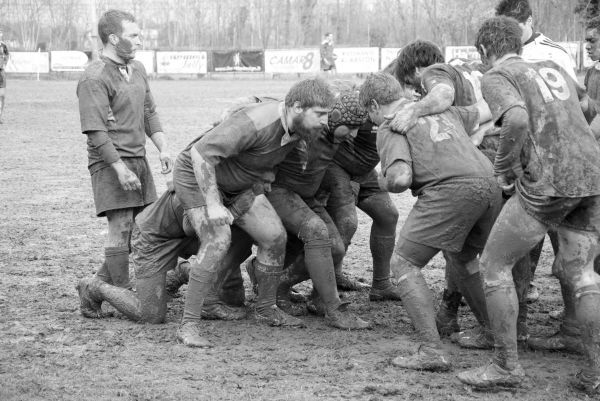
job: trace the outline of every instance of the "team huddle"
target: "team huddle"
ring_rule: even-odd
[[[446,64],[437,45],[420,39],[403,47],[396,60],[381,72],[369,74],[361,84],[335,79],[310,78],[294,83],[283,99],[250,97],[239,100],[214,126],[194,139],[175,159],[171,159],[142,63],[133,59],[141,43],[134,15],[113,9],[104,14],[97,27],[104,46],[102,57],[88,66],[77,87],[82,129],[88,140],[89,167],[97,215],[109,220],[104,262],[94,276],[78,282],[81,314],[89,318],[102,318],[104,301],[135,322],[164,323],[168,301],[187,283],[183,313],[176,337],[188,347],[211,348],[211,340],[202,334],[204,319],[241,320],[251,315],[258,324],[301,329],[306,311],[323,317],[329,326],[344,330],[370,329],[371,323],[354,313],[338,291],[357,291],[366,286],[343,272],[343,261],[358,226],[357,206],[372,219],[369,242],[373,269],[368,301],[395,301],[407,311],[420,340],[415,353],[391,360],[397,368],[449,372],[454,363],[441,344],[448,335],[463,348],[495,349],[489,364],[458,373],[459,381],[481,389],[520,386],[526,376],[518,359],[517,344],[526,342],[531,348],[566,350],[584,355],[584,362],[572,385],[589,394],[600,394],[600,289],[594,267],[600,252],[600,147],[593,121],[599,107],[576,80],[567,52],[531,28],[531,11],[527,0],[502,0],[496,8],[497,16],[482,22],[475,44],[482,61],[453,60]],[[550,338],[530,336],[527,329],[527,297],[545,234],[550,233],[555,254],[552,270],[560,282],[564,305],[561,330]],[[445,260],[446,289],[438,309],[421,270],[441,250]],[[146,135],[159,149],[163,173],[173,172],[173,183],[158,197],[145,153]],[[417,200],[402,226],[397,228],[399,213],[389,195],[410,189]],[[480,325],[475,329],[461,332],[456,313],[463,297]],[[252,311],[247,310],[241,266],[247,271],[254,296]],[[295,291],[294,285],[311,279],[313,292],[307,297]],[[595,52],[600,27],[589,27],[589,45]],[[596,90],[597,77],[587,74],[585,88]],[[135,271],[135,292],[129,280],[129,254]]]

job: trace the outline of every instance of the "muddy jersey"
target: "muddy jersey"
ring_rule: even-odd
[[[481,91],[481,78],[487,69],[481,62],[458,59],[454,59],[447,64],[441,63],[430,66],[425,69],[421,77],[421,82],[424,92],[428,94],[437,84],[445,84],[452,87],[455,93],[453,106],[468,106],[473,104],[482,98]]]
[[[417,123],[405,136],[393,133],[387,121],[379,127],[377,135],[377,145],[384,175],[389,167],[396,161],[404,161],[412,167],[412,180],[411,189],[416,197],[426,188],[448,180],[463,178],[493,177],[493,168],[490,162],[472,143],[467,133],[477,128],[479,116],[476,110],[459,107],[452,107],[442,113],[419,118]]]
[[[274,185],[284,187],[296,193],[305,199],[314,197],[321,184],[326,171],[333,159],[339,146],[339,141],[330,134],[324,132],[310,144],[307,152],[299,148],[293,149],[278,166]]]
[[[285,159],[286,155],[296,147],[305,143],[296,135],[290,135],[285,124],[285,120],[283,103],[275,102],[251,104],[237,112],[220,124],[194,140],[178,157],[182,169],[187,176],[193,177],[193,166],[190,153],[192,146],[196,149],[208,164],[215,166],[216,178],[219,189],[229,194],[236,194],[251,187],[256,183],[271,183],[275,178],[274,167]]]
[[[600,100],[600,63],[596,62],[594,65],[587,70],[584,80],[584,85],[586,89],[587,93],[592,99],[596,100]]]
[[[359,128],[356,138],[349,138],[341,143],[334,158],[334,162],[341,167],[353,177],[361,176],[373,170],[379,162],[379,155],[377,151],[377,133],[373,131],[374,124],[368,121]]]
[[[504,113],[515,107],[525,108],[529,116],[529,128],[520,153],[520,161],[525,174],[517,180],[517,185],[527,194],[543,196],[562,197],[581,197],[600,194],[600,146],[594,137],[580,108],[579,99],[584,90],[557,64],[551,61],[526,62],[520,57],[516,56],[506,60],[486,74],[482,81],[482,89],[484,98],[490,107],[494,122],[500,126]]]

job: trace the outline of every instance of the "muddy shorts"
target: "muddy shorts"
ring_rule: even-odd
[[[141,190],[131,191],[126,191],[122,189],[115,171],[110,167],[103,168],[91,174],[92,187],[97,217],[105,216],[106,211],[111,210],[133,208],[142,208],[154,202],[157,198],[155,186],[149,164],[145,157],[134,157],[132,158],[120,158],[124,163],[139,179],[141,183]]]
[[[166,191],[158,200],[144,210],[137,216],[131,239],[132,257],[136,278],[148,278],[158,274],[162,274],[176,266],[178,256],[186,259],[193,255],[197,254],[199,247],[199,242],[191,225],[185,214],[181,203],[174,192]]]
[[[516,187],[517,191],[515,196],[519,197],[520,204],[529,215],[550,228],[557,228],[560,226],[576,230],[587,231],[596,231],[600,233],[600,196],[593,196],[577,198],[564,198],[545,196],[527,194],[525,190],[517,183]]]
[[[5,69],[0,69],[0,89],[5,88],[6,88],[6,74]]]
[[[332,163],[328,169],[323,179],[318,195],[318,199],[327,199],[327,205],[328,209],[336,209],[352,203],[357,204],[366,199],[380,192],[385,192],[379,186],[377,176],[377,172],[373,170],[361,176],[352,177],[346,170],[336,164]]]
[[[494,177],[489,178],[475,178],[455,179],[438,184],[423,190],[408,216],[401,230],[395,250],[399,255],[412,262],[417,264],[414,255],[420,252],[411,249],[423,244],[426,248],[452,252],[460,252],[465,244],[476,249],[483,249],[495,220],[500,211],[502,204],[501,192]]]

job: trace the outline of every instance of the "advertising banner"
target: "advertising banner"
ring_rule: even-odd
[[[320,54],[318,49],[273,50],[266,50],[264,59],[265,67],[265,72],[270,73],[317,73],[320,68]]]
[[[52,71],[83,71],[85,67],[88,62],[88,56],[84,52],[80,51],[50,51],[50,58],[51,62],[50,67]]]
[[[49,73],[50,69],[49,60],[49,52],[11,52],[9,60],[6,67],[6,73]]]
[[[381,48],[380,51],[380,70],[382,70],[387,66],[393,61],[396,59],[401,49],[402,48]]]
[[[214,72],[264,72],[264,53],[261,49],[254,51],[212,51],[212,64]]]
[[[480,60],[479,54],[474,46],[447,46],[445,49],[445,61],[447,62],[455,58],[461,58],[471,60]]]
[[[207,53],[204,51],[185,51],[175,52],[161,51],[156,53],[156,58],[157,72],[160,74],[207,74]]]
[[[155,72],[154,65],[154,51],[147,51],[138,50],[136,53],[135,60],[139,61],[143,64],[147,74],[152,74]]]
[[[375,72],[379,70],[379,48],[373,47],[371,48],[367,47],[365,48],[335,48],[333,53],[337,55],[336,63],[337,71],[339,73],[362,73]]]

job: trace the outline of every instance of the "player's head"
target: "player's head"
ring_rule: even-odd
[[[533,34],[533,27],[532,10],[528,0],[501,0],[496,7],[496,16],[504,16],[516,19],[522,30],[521,40],[524,42],[528,40]]]
[[[586,27],[585,46],[586,51],[591,59],[594,61],[600,60],[600,17],[596,17],[589,21]]]
[[[482,24],[478,31],[476,38],[475,46],[481,56],[483,62],[489,65],[494,63],[498,59],[507,54],[520,54],[522,47],[522,43],[520,38],[521,30],[516,20],[512,18],[501,16],[503,17],[494,17],[487,20]]]
[[[325,41],[331,41],[329,42],[333,41],[333,34],[330,32],[326,32],[328,33],[325,33],[323,37]]]
[[[312,141],[327,125],[327,121],[328,113],[331,109],[335,101],[334,95],[326,81],[320,78],[313,78],[300,81],[293,85],[285,96],[285,107],[292,116],[292,127],[289,128],[295,132],[308,142]]]
[[[134,16],[130,13],[124,11],[112,9],[104,13],[99,20],[98,25],[98,32],[101,40],[105,47],[113,47],[119,57],[126,61],[134,59],[136,50],[141,47],[140,30]]]
[[[359,103],[359,92],[355,90],[347,90],[340,93],[336,102],[328,115],[328,129],[329,133],[334,135],[335,138],[341,139],[350,136],[355,137],[358,131],[359,127],[365,123],[367,118],[367,112]]]
[[[434,64],[444,62],[444,58],[438,46],[431,42],[422,40],[416,40],[403,47],[398,56],[395,75],[399,82],[405,84],[415,87],[420,87],[420,76],[422,69]]]
[[[390,74],[383,72],[376,72],[368,75],[361,87],[359,95],[359,104],[366,110],[371,121],[377,125],[381,124],[384,120],[385,108],[393,103],[402,99],[408,99],[409,95],[398,81]]]

